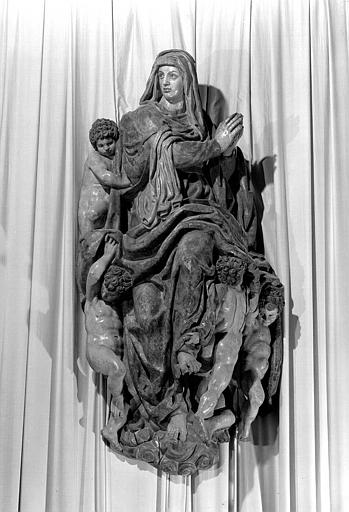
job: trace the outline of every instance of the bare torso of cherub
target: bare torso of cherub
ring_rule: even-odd
[[[86,330],[90,341],[96,343],[107,344],[110,348],[114,348],[116,340],[120,337],[120,331],[122,327],[122,324],[116,311],[102,300],[96,297],[94,297],[91,302],[86,303],[85,312],[86,316],[85,319]]]
[[[259,315],[254,321],[247,330],[243,348],[246,355],[244,370],[240,384],[244,393],[247,398],[242,408],[241,415],[241,420],[238,429],[239,439],[244,440],[249,436],[251,425],[258,413],[260,407],[264,401],[265,395],[262,384],[262,380],[268,369],[268,364],[270,353],[271,336],[269,328],[263,321]]]
[[[85,233],[103,227],[106,220],[109,204],[110,187],[103,186],[92,171],[91,168],[99,167],[101,171],[106,170],[112,173],[112,160],[101,155],[94,150],[88,157],[85,164],[81,191],[79,203],[78,216],[80,237],[83,237]]]
[[[117,346],[121,344],[121,337],[122,323],[116,310],[110,305],[100,298],[103,277],[117,251],[117,242],[107,234],[105,238],[104,254],[91,267],[88,274],[86,288],[85,323],[87,334],[87,345],[86,350],[87,358],[92,368],[97,372],[107,377],[107,385],[112,395],[111,408],[111,413],[108,423],[103,430],[103,435],[110,443],[119,449],[118,432],[126,422],[127,412],[123,397],[123,385],[126,372],[124,364],[116,351]]]
[[[91,302],[86,302],[85,309],[85,323],[87,334],[87,358],[92,368],[97,372],[107,376],[107,384],[112,394],[111,409],[111,415],[108,424],[104,427],[103,432],[104,437],[116,447],[119,448],[117,433],[124,424],[126,420],[127,411],[125,407],[122,392],[125,370],[124,366],[119,356],[115,354],[116,347],[121,346],[121,331],[122,325],[118,315],[114,309],[102,300],[94,297]]]
[[[247,305],[246,292],[241,287],[237,288],[228,287],[219,315],[215,333],[224,333],[223,337],[218,343],[216,349],[214,367],[211,375],[209,379],[207,391],[201,397],[198,409],[198,416],[201,416],[205,419],[211,417],[222,393],[230,382],[242,342],[242,337],[247,311]]]
[[[228,428],[235,422],[234,414],[227,410],[218,416],[214,416],[215,409],[219,406],[223,392],[231,380],[242,342],[242,334],[244,329],[248,306],[246,292],[239,284],[235,287],[226,287],[224,298],[217,316],[216,335],[222,332],[223,336],[218,343],[215,350],[215,359],[212,371],[207,378],[203,378],[198,390],[199,404],[196,414],[209,438],[215,431]],[[199,372],[201,365],[192,354],[183,351],[178,353],[177,360],[182,374]],[[180,439],[186,436],[185,422],[186,414],[180,413],[172,417],[167,430],[171,436]]]

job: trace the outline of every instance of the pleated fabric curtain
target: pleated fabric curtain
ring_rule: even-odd
[[[349,195],[349,40],[349,2],[342,0],[122,0],[0,0],[0,433],[0,509],[9,512],[274,512],[346,512],[349,495],[349,416],[348,383],[349,281],[346,261],[349,250],[349,232],[346,208]],[[275,410],[256,420],[249,442],[222,445],[220,465],[193,477],[170,477],[148,466],[112,454],[101,441],[100,432],[107,414],[104,382],[89,369],[86,358],[83,319],[75,283],[75,259],[77,244],[76,212],[84,160],[88,151],[88,129],[97,116],[119,120],[124,113],[137,107],[156,53],[167,48],[183,48],[195,56],[204,106],[216,123],[237,110],[245,115],[245,131],[240,145],[251,166],[251,174],[263,201],[263,226],[265,253],[285,285],[284,343],[285,351],[278,416]]]

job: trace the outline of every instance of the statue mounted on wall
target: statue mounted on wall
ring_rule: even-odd
[[[80,246],[78,266],[78,279],[85,314],[87,337],[87,357],[93,369],[106,376],[111,398],[110,417],[101,434],[113,450],[126,456],[145,461],[171,474],[192,474],[217,462],[219,443],[227,441],[233,425],[240,439],[248,437],[251,424],[265,398],[265,389],[269,398],[275,393],[280,375],[282,337],[280,316],[283,306],[283,287],[264,257],[254,251],[257,222],[252,193],[249,189],[246,162],[237,144],[243,132],[243,115],[231,115],[215,130],[202,108],[194,60],[183,49],[160,52],[156,59],[138,108],[124,115],[118,130],[114,122],[104,119],[96,121],[89,134],[94,150],[86,162],[79,211]]]

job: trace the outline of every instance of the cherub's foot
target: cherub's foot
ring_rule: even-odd
[[[224,429],[215,431],[212,435],[212,439],[217,442],[220,443],[230,442],[230,437],[229,430],[228,428]]]
[[[169,423],[167,427],[167,434],[170,439],[176,441],[180,440],[181,441],[185,441],[187,436],[186,414],[180,413],[171,418]]]
[[[234,424],[235,420],[235,416],[231,410],[224,410],[224,411],[208,419],[202,420],[200,421],[206,435],[206,440],[210,441],[216,432],[225,430],[229,428]]]
[[[102,434],[105,439],[110,443],[111,447],[119,451],[122,451],[122,448],[119,442],[118,437],[118,432],[119,428],[117,428],[117,424],[113,418],[111,417],[108,422],[108,423],[102,430]]]
[[[201,397],[196,415],[197,417],[202,419],[206,419],[210,418],[213,414],[218,402],[219,397],[215,394],[209,391],[206,391]]]
[[[128,407],[124,406],[122,410],[117,407],[112,400],[111,407],[111,412],[109,420],[106,426],[102,430],[102,434],[116,449],[121,450],[121,446],[118,440],[118,433],[125,424],[127,419],[127,415]]]
[[[110,408],[111,416],[113,416],[117,422],[118,421],[126,420],[129,407],[125,404],[122,396],[117,396],[119,397],[113,397],[110,404]]]
[[[242,420],[239,424],[238,429],[238,439],[241,441],[246,441],[248,438],[249,437],[251,424],[250,423],[246,423],[243,421]]]

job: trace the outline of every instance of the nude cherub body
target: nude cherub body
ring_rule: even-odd
[[[242,283],[246,264],[236,261],[235,276],[230,284],[220,285],[220,293],[222,297],[221,306],[217,313],[215,334],[221,336],[215,348],[213,367],[209,374],[203,377],[199,386],[197,393],[199,403],[196,415],[209,438],[215,431],[230,427],[235,422],[235,415],[230,411],[226,410],[218,416],[214,415],[216,409],[220,407],[223,396],[223,392],[230,383],[242,343],[245,321],[248,309],[247,293]],[[196,373],[200,372],[201,365],[197,360],[194,355],[184,351],[180,351],[177,356],[177,360],[181,373]],[[206,357],[205,348],[201,352],[201,357]]]
[[[214,411],[224,405],[223,393],[231,381],[234,369],[238,359],[240,350],[242,343],[246,317],[248,310],[248,303],[246,291],[242,284],[243,272],[238,274],[235,285],[226,287],[224,299],[217,316],[216,335],[223,335],[217,344],[214,357],[214,362],[212,370],[208,377],[202,383],[198,395],[201,395],[196,415],[210,438],[215,431],[229,428],[235,421],[235,417],[232,411],[226,409],[216,416]]]
[[[240,385],[245,396],[245,401],[242,407],[240,422],[238,428],[238,434],[240,441],[248,438],[251,426],[258,413],[260,407],[264,401],[265,397],[262,381],[269,367],[269,359],[271,352],[271,335],[269,327],[277,318],[280,314],[279,308],[276,304],[270,303],[266,303],[257,310],[256,314],[252,314],[250,321],[248,319],[244,335],[243,351],[245,355],[245,360]]]
[[[103,430],[103,434],[114,446],[119,447],[117,433],[126,422],[127,412],[123,397],[123,385],[126,372],[124,365],[116,351],[121,344],[121,338],[122,324],[118,314],[114,307],[106,302],[101,295],[103,278],[105,272],[110,265],[117,252],[117,242],[108,234],[105,239],[104,255],[92,265],[87,278],[85,312],[85,323],[87,334],[87,358],[92,368],[97,372],[107,376],[107,386],[112,395],[110,420]]]
[[[93,124],[90,130],[89,135],[90,141],[93,148],[90,152],[84,166],[84,172],[79,203],[78,216],[80,239],[87,233],[96,229],[103,228],[106,220],[109,206],[109,200],[111,188],[121,189],[127,187],[129,183],[128,179],[113,172],[113,160],[117,150],[118,130],[115,122],[107,119],[97,119]]]

